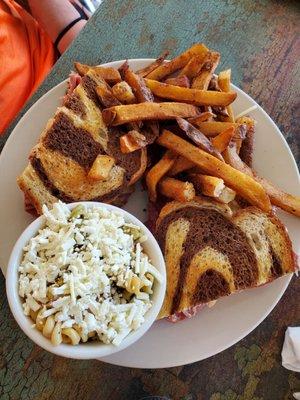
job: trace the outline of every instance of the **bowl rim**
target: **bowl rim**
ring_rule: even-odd
[[[78,202],[68,203],[67,205],[71,210],[78,205],[83,204],[89,207],[103,207],[111,211],[121,213],[127,222],[130,222],[140,226],[147,237],[146,246],[148,249],[147,253],[151,253],[150,258],[155,257],[158,262],[154,263],[155,267],[159,270],[163,277],[162,283],[156,282],[155,300],[152,306],[145,315],[145,320],[141,326],[135,331],[131,331],[118,347],[112,344],[105,344],[99,341],[88,343],[81,343],[75,346],[67,344],[61,344],[57,346],[53,346],[48,338],[44,337],[42,333],[32,326],[33,322],[23,311],[21,298],[18,293],[18,275],[17,264],[19,264],[25,244],[35,235],[45,222],[45,218],[43,214],[29,224],[19,237],[14,246],[9,259],[6,278],[6,292],[10,308],[15,319],[22,331],[35,343],[44,349],[54,354],[68,358],[79,359],[94,359],[108,356],[117,352],[121,351],[130,346],[142,337],[149,329],[155,321],[163,303],[166,289],[166,268],[164,258],[161,250],[156,240],[151,232],[142,222],[129,212],[121,208],[105,203],[93,201],[80,201]]]

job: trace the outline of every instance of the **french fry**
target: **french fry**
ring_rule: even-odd
[[[195,78],[192,83],[192,88],[196,89],[207,90],[211,79],[215,70],[217,67],[219,63],[220,59],[220,54],[217,52],[209,52],[206,56],[203,67],[201,69],[199,73]]]
[[[180,72],[178,76],[180,77],[182,76],[186,76],[191,80],[198,75],[198,74],[203,66],[205,60],[204,60],[203,56],[199,56],[197,55],[193,57],[190,60]]]
[[[88,179],[95,181],[104,180],[108,178],[111,170],[114,166],[115,162],[114,158],[107,155],[98,155],[93,163],[93,164],[88,173]]]
[[[185,66],[193,56],[197,55],[202,57],[204,59],[208,51],[207,47],[203,44],[195,44],[190,48],[183,53],[178,56],[167,63],[159,66],[148,74],[147,77],[150,79],[160,80]]]
[[[240,158],[237,152],[235,143],[231,143],[224,152],[224,158],[226,162],[234,168],[248,175],[253,177],[254,175],[252,169],[245,164]]]
[[[227,92],[229,93],[221,92],[193,89],[170,85],[160,82],[145,78],[146,85],[150,88],[154,95],[176,101],[181,101],[193,104],[198,106],[202,105],[207,106],[226,106],[234,101],[236,97],[236,92]]]
[[[190,82],[188,77],[184,75],[173,78],[170,78],[165,80],[164,83],[177,86],[189,88],[190,86]]]
[[[180,128],[184,131],[188,138],[192,140],[198,147],[205,151],[221,160],[223,160],[223,158],[220,152],[213,146],[211,142],[204,134],[183,118],[177,118],[176,120]]]
[[[188,121],[194,125],[196,125],[202,122],[209,120],[215,116],[212,112],[206,111],[197,116],[198,117],[188,119]]]
[[[75,68],[80,75],[82,76],[86,74],[89,70],[91,70],[101,77],[106,81],[113,84],[121,81],[121,77],[119,72],[117,69],[110,67],[95,66],[91,66],[77,62],[74,63]]]
[[[173,165],[176,159],[176,155],[175,155],[170,151],[166,151],[166,152],[159,162],[153,166],[147,174],[146,177],[146,183],[148,190],[149,199],[152,201],[156,201],[157,197],[157,195],[156,188],[158,183],[162,178],[165,174],[166,175],[169,170]]]
[[[289,194],[278,188],[273,184],[266,179],[258,176],[242,161],[236,151],[235,147],[229,146],[225,152],[226,161],[233,167],[254,178],[264,188],[270,199],[272,204],[290,213],[300,217],[300,197]]]
[[[222,153],[225,151],[229,144],[235,133],[235,131],[234,127],[229,127],[227,129],[211,139],[211,142],[216,149],[221,153]]]
[[[230,89],[231,75],[231,69],[226,69],[228,70],[221,71],[218,76],[218,84],[220,88],[223,92],[230,92],[231,88]],[[222,120],[224,121],[231,122],[235,122],[235,120],[233,110],[231,105],[228,105],[227,108],[228,117],[223,117]]]
[[[184,182],[170,177],[166,177],[161,180],[158,185],[160,193],[167,197],[168,197],[180,202],[187,202],[193,200],[195,196],[195,190],[193,184],[189,182]]]
[[[135,121],[152,120],[161,120],[174,119],[178,117],[188,118],[197,116],[199,113],[198,109],[194,106],[189,104],[173,102],[168,102],[156,103],[149,102],[130,105],[122,105],[109,108],[103,110],[102,113],[103,118],[106,124],[116,126]]]
[[[135,151],[144,147],[148,144],[144,135],[137,131],[133,130],[131,131],[130,131],[126,134],[120,137],[120,144],[121,152],[125,154]]]
[[[254,119],[247,117],[240,117],[235,122],[239,124],[239,128],[235,130],[235,135],[233,139],[236,145],[236,150],[239,155],[243,145],[242,157],[246,156],[248,166],[251,165],[252,161],[253,144],[254,136]]]
[[[136,74],[127,67],[124,71],[124,78],[126,82],[130,85],[136,98],[139,103],[150,102],[154,102],[154,97],[152,93],[148,88],[145,83],[144,79]],[[153,142],[159,134],[159,125],[157,121],[151,121],[147,123],[147,127],[150,132],[152,132],[152,140],[148,141],[149,144]]]
[[[178,157],[176,161],[170,170],[169,169],[168,175],[172,177],[173,176],[175,176],[180,173],[190,169],[194,167],[195,165],[194,163],[188,160],[183,157]]]
[[[222,203],[227,204],[234,200],[236,195],[236,192],[228,187],[225,186],[225,187],[220,194],[216,200],[220,201]]]
[[[214,197],[219,197],[225,187],[225,185],[223,179],[212,176],[200,174],[189,174],[189,178],[194,185],[195,189],[201,193],[207,196]]]
[[[295,215],[300,218],[300,197],[289,194],[280,189],[264,178],[254,175],[255,179],[263,186],[270,198],[272,204],[282,209],[287,212]]]
[[[136,98],[139,103],[146,102],[153,102],[154,100],[153,94],[151,92],[146,85],[144,79],[136,74],[128,68],[125,72],[124,74],[124,78],[126,82],[130,85]]]
[[[224,122],[214,121],[210,121],[204,122],[200,121],[198,122],[197,118],[194,118],[191,122],[197,127],[198,127],[201,132],[207,136],[212,137],[216,136],[223,132],[225,130],[231,127],[234,127],[235,131],[239,126],[240,125],[237,123]]]
[[[114,85],[111,90],[112,90],[112,94],[123,104],[131,104],[136,102],[136,99],[134,94],[133,93],[131,88],[125,80]]]
[[[251,204],[256,206],[267,212],[271,211],[271,206],[269,198],[260,184],[251,177],[233,168],[229,165],[213,156],[207,153],[186,141],[175,135],[171,131],[164,130],[161,136],[158,138],[157,143],[188,159],[198,166],[207,174],[223,179],[225,184],[234,190],[243,197]]]
[[[162,64],[164,63],[164,61],[169,54],[169,51],[166,51],[152,63],[150,64],[146,67],[137,71],[136,70],[136,74],[142,77],[145,77]]]
[[[119,100],[114,96],[110,88],[105,83],[96,87],[96,92],[101,104],[105,107],[110,107],[114,106],[119,105],[121,104]]]
[[[141,148],[140,150],[141,158],[140,156],[141,161],[140,163],[141,167],[139,167],[145,171],[148,163],[147,152],[147,147],[143,147],[145,148]],[[128,187],[129,187],[135,183],[141,178],[139,170],[137,170],[131,177],[131,178],[128,183]]]
[[[129,65],[128,60],[125,60],[122,65],[118,68],[118,73],[119,71],[122,80],[124,80],[125,74],[125,72],[129,69]]]
[[[229,115],[226,107],[212,107],[212,112],[214,112],[218,118],[219,119],[224,120],[223,116],[224,117],[228,117]],[[218,82],[216,76],[213,75],[209,83],[208,90],[215,90],[220,92],[221,90],[218,84]]]

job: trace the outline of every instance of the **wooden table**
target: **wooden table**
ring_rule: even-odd
[[[233,81],[260,103],[282,130],[298,162],[300,161],[299,147],[299,87],[300,65],[300,16],[299,1],[280,2],[263,0],[256,1],[246,0],[211,1],[183,0],[106,0],[71,47],[57,63],[48,77],[23,110],[21,115],[43,94],[67,76],[74,60],[90,63],[97,63],[126,58],[155,57],[166,49],[171,49],[171,55],[179,53],[192,43],[202,41],[222,54],[221,67],[232,67]],[[288,325],[300,325],[300,280],[294,279],[278,305],[266,320],[246,338],[233,347],[210,359],[190,365],[162,370],[139,370],[113,366],[96,361],[74,361],[56,357],[38,348],[20,331],[9,310],[5,294],[4,277],[0,276],[0,321],[1,340],[0,349],[0,400],[13,399],[39,400],[82,399],[136,400],[148,394],[169,396],[173,399],[197,400],[291,400],[293,391],[300,391],[300,376],[282,368],[280,355],[284,332]],[[13,127],[0,140],[2,146]]]

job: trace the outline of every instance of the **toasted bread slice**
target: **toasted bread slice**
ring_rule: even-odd
[[[295,270],[295,264],[291,241],[285,227],[275,215],[268,215],[254,207],[248,207],[238,211],[234,216],[233,221],[246,235],[255,253],[258,264],[259,275],[257,285],[261,285],[285,274]]]
[[[125,199],[128,192],[128,187],[132,185],[142,176],[147,164],[147,152],[145,148],[129,154],[123,154],[120,149],[119,138],[125,133],[117,128],[107,128],[102,119],[101,107],[98,101],[96,90],[97,85],[103,81],[101,76],[97,76],[96,71],[90,70],[82,78],[81,83],[66,98],[63,105],[57,109],[54,117],[50,119],[41,135],[39,142],[31,151],[29,159],[30,163],[18,179],[18,184],[40,214],[43,203],[49,206],[59,199],[68,202],[88,200],[94,200],[120,204],[120,198]],[[88,180],[88,173],[98,155],[102,154],[110,156],[116,161],[106,180],[94,181]]]
[[[167,289],[164,303],[158,318],[168,317],[175,313],[179,313],[201,304],[205,304],[240,290],[257,286],[264,284],[278,277],[295,270],[295,266],[291,242],[283,225],[276,216],[266,214],[254,207],[243,209],[233,215],[228,206],[197,198],[193,201],[186,203],[172,202],[163,207],[157,221],[157,237],[165,258],[167,269]]]
[[[20,188],[23,192],[28,204],[31,204],[35,209],[38,214],[42,214],[42,205],[45,204],[49,207],[56,202],[58,198],[52,195],[50,191],[44,186],[44,184],[31,164],[28,164],[21,175],[18,179],[18,184]]]

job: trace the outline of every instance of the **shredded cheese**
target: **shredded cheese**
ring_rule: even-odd
[[[103,342],[119,345],[130,332],[139,328],[144,321],[145,313],[152,307],[151,296],[144,288],[151,288],[152,282],[144,275],[149,273],[160,282],[162,278],[159,272],[151,263],[141,244],[146,239],[138,226],[126,223],[122,215],[99,206],[86,208],[81,205],[72,211],[62,202],[57,202],[50,211],[45,205],[42,211],[46,219],[45,225],[29,242],[25,247],[22,261],[19,267],[19,295],[24,299],[23,308],[26,315],[42,310],[41,318],[45,319],[53,315],[56,323],[61,322],[61,328],[71,328],[75,326],[81,334],[81,340],[86,341],[90,335]],[[139,291],[130,292],[126,291],[133,279]]]

